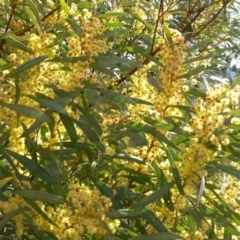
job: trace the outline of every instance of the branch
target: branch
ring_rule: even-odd
[[[201,28],[196,32],[192,35],[188,37],[190,38],[186,38],[186,40],[190,40],[195,37],[199,35],[202,31],[208,27],[209,27],[209,26],[221,13],[224,9],[230,2],[232,0],[227,0],[215,15]]]
[[[177,29],[180,29],[189,18],[190,16],[191,18],[191,16],[195,11],[194,12],[195,8],[199,2],[199,0],[197,1],[196,2],[192,8],[190,10],[190,5],[188,10],[188,11],[184,19],[178,24]],[[184,30],[186,28],[185,26]],[[190,2],[188,3],[190,4]],[[183,33],[183,30],[182,31]]]
[[[115,85],[116,86],[117,86],[126,80],[126,76],[124,76],[122,77],[114,83]],[[130,71],[128,73],[129,77],[130,76],[134,74],[139,68],[135,67]],[[149,54],[152,56],[154,56],[159,50],[160,52],[160,48],[157,48],[156,50]],[[149,63],[149,59],[146,59],[140,64],[145,65]],[[107,87],[107,89],[112,89],[112,86],[108,86],[110,87]]]
[[[10,23],[14,14],[15,8],[16,10],[16,5],[13,5],[11,9],[11,11],[8,22],[7,23],[4,33],[7,33],[9,29],[10,25]],[[1,42],[0,49],[0,58],[2,58],[2,54],[3,48],[5,41],[5,40],[4,38]]]
[[[152,42],[151,51],[152,52],[154,48],[154,43],[156,38],[157,28],[158,30],[158,25],[160,20],[161,14],[162,12],[162,19],[163,17],[163,1],[161,1],[158,12],[158,15],[155,26],[153,38]],[[163,23],[163,18],[162,20],[162,25]]]
[[[56,8],[52,10],[41,19],[42,22],[48,18],[50,16],[56,11],[57,11],[59,7],[56,7]],[[21,36],[25,34],[27,32],[34,28],[34,25],[31,25],[31,26],[25,29],[21,32],[18,34],[15,35],[20,36]]]

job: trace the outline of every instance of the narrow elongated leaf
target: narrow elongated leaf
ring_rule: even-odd
[[[13,177],[10,177],[6,178],[0,181],[0,189],[13,179]]]
[[[130,238],[129,240],[177,240],[184,239],[183,237],[179,236],[176,235],[172,233],[168,233],[164,232],[165,233],[152,234],[139,236]]]
[[[117,56],[114,55],[106,56],[101,55],[97,57],[96,65],[97,64],[99,64],[107,67],[112,68],[118,67],[121,68],[121,65],[127,67],[135,67],[139,68],[143,66],[138,62],[134,61],[130,59],[125,58],[121,58]]]
[[[50,62],[55,62],[70,63],[75,63],[80,61],[84,61],[83,62],[88,60],[89,58],[89,56],[79,56],[81,57],[76,57],[68,58],[64,57],[62,58],[56,57],[49,60],[47,61]]]
[[[162,197],[163,195],[169,191],[174,184],[172,183],[170,183],[161,188],[151,194],[147,196],[141,200],[136,204],[132,207],[135,209],[143,208],[150,204],[154,202],[158,199]]]
[[[77,23],[73,18],[71,19],[67,19],[67,22],[71,25],[72,29],[76,32],[78,36],[81,36],[82,30],[81,31],[81,26],[77,24]]]
[[[20,138],[28,136],[28,135],[37,129],[42,125],[43,121],[40,119],[41,120],[37,119],[36,120],[28,129],[24,130],[23,134],[20,136]]]
[[[66,201],[62,198],[58,196],[53,195],[46,192],[37,191],[33,190],[16,190],[15,193],[16,194],[26,198],[30,198],[30,199],[42,201],[47,203],[60,204],[66,203]]]
[[[59,196],[63,196],[63,192],[62,185],[61,177],[58,165],[54,158],[52,157],[50,157],[48,158],[50,162],[49,167],[50,173],[52,177],[52,184],[53,190],[53,194]]]
[[[39,15],[39,11],[37,7],[33,1],[31,0],[27,0],[27,3],[29,8],[34,16],[36,22],[34,23],[36,24],[34,24],[37,29],[38,29],[39,33],[40,33],[42,27],[41,23],[41,19]]]
[[[29,53],[32,54],[34,54],[34,52],[28,47],[23,43],[19,41],[13,36],[8,36],[6,39],[7,44],[11,45],[13,47]]]
[[[48,221],[50,223],[56,226],[56,224],[48,217],[46,213],[42,211],[42,210],[37,204],[34,200],[28,198],[24,198],[24,199],[32,208],[33,209],[44,219]]]
[[[78,105],[76,105],[77,107],[86,118],[89,122],[89,124],[98,134],[100,136],[102,135],[102,131],[101,127],[92,115],[85,109]]]
[[[12,104],[2,103],[2,105],[22,115],[26,116],[30,118],[37,119],[40,121],[46,122],[50,122],[51,121],[49,117],[45,114],[39,110],[36,109],[28,106],[16,104]]]
[[[211,165],[221,170],[222,171],[227,173],[239,179],[240,179],[240,170],[237,169],[233,167],[228,165],[224,165],[216,163],[212,163]]]
[[[172,130],[174,127],[175,126],[166,123],[160,122],[154,119],[141,115],[140,114],[141,119],[142,119],[147,123],[155,127],[163,130],[168,131]]]
[[[158,139],[159,142],[162,142],[166,144],[166,145],[171,147],[177,150],[179,150],[177,146],[171,141],[161,133],[158,130],[154,129],[156,130],[152,129],[150,129],[146,131],[151,134]]]
[[[20,98],[20,94],[19,79],[19,75],[16,75],[15,78],[15,100],[14,104],[18,104]]]
[[[26,157],[14,152],[7,149],[6,148],[6,152],[11,156],[21,163],[24,167],[28,169],[30,173],[37,177],[43,178],[41,179],[45,181],[51,184],[52,182],[51,175],[42,167],[39,164],[32,160]]]
[[[146,165],[146,162],[142,161],[144,160],[140,158],[135,156],[128,155],[123,153],[118,153],[120,154],[115,154],[111,156],[108,156],[113,159],[115,158],[117,159],[121,159],[129,161],[135,162],[139,164],[143,164]]]
[[[112,13],[107,13],[99,15],[98,14],[98,18],[102,18],[113,17],[127,17],[130,15],[128,13],[120,12],[110,12]]]
[[[82,130],[87,137],[100,151],[105,152],[105,148],[103,144],[101,142],[97,134],[91,129],[86,125],[83,123],[79,121],[75,120],[74,121]]]
[[[106,215],[107,217],[112,218],[118,218],[116,219],[125,218],[132,218],[141,217],[142,213],[142,211],[133,211],[129,209],[117,209],[119,210],[108,212]]]
[[[99,190],[102,194],[110,198],[111,198],[113,204],[113,208],[117,210],[117,209],[121,209],[122,208],[122,204],[121,204],[119,199],[113,198],[114,194],[113,190],[107,186],[102,182],[98,180],[98,179],[93,176],[89,174],[87,174],[87,175],[94,184]]]
[[[156,216],[152,211],[148,210],[142,213],[143,218],[151,225],[160,233],[163,232],[167,232],[167,230],[163,223],[160,221],[158,217],[156,217]]]
[[[184,189],[183,191],[182,181],[180,177],[180,175],[178,171],[178,169],[173,166],[173,164],[176,160],[176,162],[179,161],[179,157],[175,153],[171,151],[167,151],[167,155],[169,160],[172,167],[172,171],[175,182],[178,188],[180,193],[183,195],[184,195]]]
[[[172,39],[171,34],[167,26],[165,25],[162,26],[162,27],[168,41],[172,49],[173,52],[174,50],[174,44]]]
[[[113,190],[100,181],[96,178],[88,174],[89,175],[87,175],[99,190],[102,194],[110,198],[114,195],[114,194]]]
[[[29,18],[29,20],[30,18],[33,24],[37,30],[40,35],[41,33],[41,28],[34,14],[30,9],[29,7],[25,7],[25,10]]]
[[[54,101],[52,100],[40,98],[37,98],[36,101],[47,108],[48,108],[54,111],[58,112],[62,114],[68,115],[68,113],[60,103],[58,103],[55,99]],[[70,102],[70,99],[69,100]]]
[[[233,225],[233,224],[228,221],[226,217],[221,215],[221,213],[219,213],[213,209],[210,208],[202,204],[200,204],[201,210],[202,210],[201,212],[204,216],[208,218],[210,217],[212,218],[224,228],[229,233],[236,235],[240,234],[239,233]]]
[[[12,77],[25,71],[26,71],[42,62],[43,61],[49,57],[45,55],[46,56],[41,56],[31,60],[21,65],[17,68],[9,73],[8,76],[8,77]]]
[[[61,145],[67,148],[69,148],[85,151],[91,151],[95,150],[95,147],[92,145],[87,143],[75,142],[63,142],[59,143],[56,143],[56,144],[61,146]]]
[[[4,216],[0,222],[0,231],[2,232],[3,229],[9,220],[10,220],[17,215],[27,210],[27,208],[25,207],[19,207],[19,208],[13,211],[9,214],[6,216]]]
[[[64,0],[60,0],[60,4],[62,8],[64,11],[68,16],[72,14],[71,13],[68,7],[68,6]]]
[[[25,213],[23,212],[24,217],[27,222],[28,229],[29,227],[34,234],[35,235],[39,237],[38,239],[45,240],[58,240],[58,238],[53,236],[51,235],[53,234],[50,234],[41,230],[34,225],[34,219],[29,216]]]
[[[205,69],[205,66],[199,66],[193,69],[188,71],[188,73],[182,75],[177,78],[188,78],[201,72]]]
[[[66,130],[69,135],[69,136],[73,142],[76,142],[78,138],[77,134],[76,129],[72,120],[69,116],[65,115],[66,114],[59,113],[59,116]]]

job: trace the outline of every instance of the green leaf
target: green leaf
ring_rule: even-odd
[[[19,75],[15,76],[15,100],[14,104],[17,104],[19,101],[20,97],[20,93],[19,80],[19,76],[17,76]]]
[[[30,8],[26,6],[24,9],[28,16],[31,20],[36,29],[37,29],[39,35],[40,33],[41,35],[41,25],[40,26],[39,23],[34,14],[30,9]],[[40,25],[41,23],[41,22],[40,20]]]
[[[3,218],[2,219],[0,222],[0,230],[2,233],[2,231],[6,225],[9,220],[10,220],[17,215],[27,210],[27,208],[25,207],[19,207],[19,208],[13,211],[9,214]]]
[[[76,106],[84,116],[85,116],[89,123],[89,127],[90,126],[96,131],[99,136],[103,135],[102,134],[102,130],[101,127],[92,115],[87,110],[83,108],[78,105],[76,105]]]
[[[63,58],[57,57],[53,58],[47,61],[48,62],[54,62],[69,63],[75,63],[80,61],[82,62],[86,61],[91,57],[87,56],[81,56],[79,57],[74,57],[70,58],[62,57]]]
[[[48,203],[57,204],[62,204],[67,202],[62,198],[58,196],[53,195],[46,192],[37,191],[33,190],[16,190],[14,193],[23,197],[35,200],[37,200]]]
[[[79,121],[75,120],[74,121],[82,130],[86,136],[100,151],[105,152],[105,148],[104,146],[101,142],[97,134],[90,128],[85,124]]]
[[[135,133],[130,131],[128,131],[128,136],[131,138],[128,143],[128,147],[133,148],[141,146],[145,146],[148,145],[148,140],[146,138],[145,134],[143,132],[139,132]]]
[[[110,70],[118,68],[122,70],[123,71],[127,71],[131,70],[131,68],[135,67],[139,68],[143,66],[139,63],[135,61],[129,59],[123,58],[118,57],[114,55],[106,56],[102,55],[97,57],[95,62],[91,64],[91,67],[97,67],[110,69]]]
[[[221,170],[222,171],[227,173],[239,179],[240,179],[240,170],[239,170],[234,167],[228,165],[224,165],[216,163],[211,163],[211,165]]]
[[[136,204],[132,207],[135,209],[138,209],[143,208],[150,204],[154,202],[158,199],[162,197],[163,195],[169,191],[174,184],[172,183],[170,183],[161,188],[151,194],[147,196],[141,200]]]
[[[52,178],[52,183],[53,193],[54,195],[63,196],[62,182],[58,164],[57,162],[57,158],[53,151],[47,151],[41,147],[39,145],[37,149],[37,150],[41,157],[49,162],[49,171]]]
[[[205,47],[210,43],[212,43],[213,39],[211,38],[212,39],[202,40],[193,44],[188,50],[188,52],[195,52],[192,50],[200,49],[202,47],[204,48]]]
[[[142,120],[149,124],[150,124],[150,125],[163,130],[168,131],[172,130],[174,127],[175,126],[166,123],[160,122],[154,119],[144,116],[140,114],[139,116],[140,116]]]
[[[174,51],[174,45],[171,34],[167,26],[165,25],[162,26],[162,27],[168,41],[171,47],[172,51]]]
[[[72,120],[69,116],[65,115],[66,114],[59,113],[59,116],[66,130],[69,135],[69,138],[70,136],[72,142],[76,142],[78,139],[78,138],[77,134],[76,129]]]
[[[45,99],[41,98],[37,98],[36,101],[45,107],[62,114],[68,115],[68,113],[61,104],[57,102],[57,99],[53,100]],[[68,101],[70,102],[71,99],[69,97]]]
[[[52,179],[50,174],[42,167],[37,163],[31,159],[28,158],[12,151],[7,149],[5,151],[11,156],[17,160],[19,162],[27,169],[28,169],[30,173],[36,177],[40,177],[43,180],[50,184],[52,183]]]
[[[173,164],[174,161],[178,161],[180,160],[177,154],[171,151],[167,151],[167,155],[171,166],[172,168],[171,170],[176,184],[180,193],[183,195],[184,195],[184,189],[183,191],[182,181],[179,173],[177,168],[174,167]]]
[[[72,14],[71,13],[68,7],[68,6],[64,0],[60,0],[60,4],[62,8],[64,11],[68,16]]]
[[[230,110],[232,111],[222,112],[217,115],[227,115],[236,116],[240,116],[240,110]]]
[[[38,118],[28,129],[24,130],[23,134],[19,137],[22,138],[27,136],[31,133],[33,132],[41,126],[43,122],[40,118],[40,121]]]
[[[95,147],[92,145],[87,143],[75,142],[63,142],[59,143],[55,143],[58,145],[61,145],[67,148],[71,148],[76,149],[82,151],[91,151],[95,150]]]
[[[171,141],[161,133],[157,130],[153,128],[146,131],[158,139],[159,142],[161,143],[161,142],[166,144],[166,145],[171,147],[177,150],[179,150],[179,148]]]
[[[135,210],[133,211],[129,209],[117,209],[119,210],[109,212],[105,215],[110,218],[115,218],[119,219],[124,218],[132,218],[141,217],[142,213],[142,211],[135,211]]]
[[[183,239],[185,238],[176,235],[172,233],[170,233],[162,232],[164,233],[152,234],[139,236],[130,238],[129,240],[176,240]]]
[[[202,204],[200,204],[201,209],[201,213],[207,218],[211,217],[212,218],[224,228],[229,233],[236,235],[240,234],[239,233],[233,225],[227,220],[225,216],[223,216],[215,210],[208,207]]]
[[[102,182],[98,180],[98,179],[93,176],[89,174],[87,174],[87,175],[94,184],[99,190],[101,193],[102,194],[110,198],[111,198],[113,204],[113,208],[116,209],[121,209],[122,207],[122,205],[118,199],[114,198],[113,199],[114,194],[113,190],[109,187],[107,186]]]
[[[45,212],[42,211],[42,210],[37,204],[34,200],[28,198],[24,198],[25,201],[39,214],[42,218],[46,220],[50,223],[56,226],[56,224],[47,216]]]
[[[6,178],[0,181],[0,189],[13,179],[13,177],[10,177]]]
[[[124,23],[119,22],[116,22],[112,23],[108,23],[107,22],[106,27],[121,27],[125,25]]]
[[[7,36],[6,39],[6,43],[13,47],[29,53],[32,54],[34,54],[34,52],[23,43],[19,41],[17,41],[19,40],[14,37],[16,36]]]
[[[28,106],[16,104],[14,104],[0,103],[4,106],[22,115],[26,116],[30,118],[38,119],[40,121],[45,122],[49,122],[51,121],[49,117],[45,114],[39,110],[36,109]]]
[[[108,13],[103,14],[96,16],[99,18],[116,17],[127,17],[130,15],[128,13],[120,12],[110,12]]]
[[[147,210],[142,213],[143,218],[156,229],[159,233],[163,232],[167,232],[167,229],[166,228],[156,215],[150,210]]]
[[[54,158],[49,158],[50,163],[49,164],[49,170],[52,177],[52,184],[53,190],[53,194],[59,196],[63,196],[63,192],[62,185],[61,177],[57,162],[56,162]]]
[[[76,32],[79,37],[81,37],[82,29],[81,31],[81,26],[77,24],[77,23],[73,18],[71,19],[67,19],[67,22],[71,25],[72,29]]]
[[[109,156],[110,158],[115,159],[115,158],[117,159],[121,159],[129,161],[135,162],[139,164],[143,164],[146,165],[146,162],[142,161],[144,160],[140,158],[135,156],[128,155],[123,153],[118,153],[120,154],[115,154],[111,156]]]
[[[21,73],[28,70],[29,69],[37,65],[49,57],[45,55],[43,56],[41,56],[31,60],[23,64],[11,72],[6,76],[11,77],[12,77]]]
[[[39,11],[37,7],[33,1],[31,0],[26,0],[29,8],[30,8],[31,14],[32,12],[31,17],[29,16],[39,33],[40,35],[41,33],[42,26],[41,23],[41,19],[39,13]],[[34,22],[33,20],[34,18]]]
[[[31,233],[32,231],[33,235],[35,235],[39,237],[38,239],[45,240],[58,240],[58,238],[49,233],[42,230],[38,228],[34,225],[34,221],[35,222],[33,218],[29,217],[26,213],[23,213],[24,217],[24,219],[26,222],[29,229],[31,229]]]
[[[179,78],[188,78],[194,75],[196,75],[205,70],[207,68],[204,66],[199,66],[197,67],[192,69],[188,71],[189,72],[178,77]]]

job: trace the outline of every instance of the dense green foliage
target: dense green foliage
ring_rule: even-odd
[[[238,239],[240,235],[240,168],[239,164],[240,146],[240,112],[238,108],[240,100],[240,76],[235,79],[220,78],[222,71],[229,66],[229,56],[237,50],[239,2],[227,0],[204,1],[196,0],[181,1],[173,0],[96,1],[0,0],[0,70],[0,224],[0,239],[131,239],[135,240],[176,239]]]

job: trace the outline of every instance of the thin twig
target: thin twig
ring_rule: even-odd
[[[184,19],[178,24],[177,29],[180,29],[184,23],[185,23],[187,19],[189,19],[194,12],[195,7],[196,7],[199,2],[199,0],[197,1],[196,2],[192,8],[190,10],[190,6],[189,5],[189,9]],[[190,5],[190,2],[189,3]]]
[[[229,4],[231,0],[227,0],[215,15],[201,28],[193,34],[190,36],[188,37],[190,38],[186,38],[186,40],[190,40],[195,37],[199,35],[202,31],[208,27],[209,27],[209,26],[221,13],[225,7]]]
[[[52,10],[41,19],[42,22],[52,15],[55,11],[57,11],[59,7],[56,7],[56,8]],[[27,32],[34,28],[34,25],[31,25],[31,26],[25,29],[21,32],[18,34],[15,35],[20,36],[21,36],[25,34]]]
[[[11,11],[8,22],[7,23],[5,30],[5,33],[7,33],[9,29],[10,25],[10,23],[14,14],[14,12],[16,8],[16,4],[14,4],[11,9]],[[2,57],[2,53],[4,44],[5,43],[5,39],[3,39],[1,43],[0,50],[0,58]]]
[[[126,76],[122,76],[120,79],[115,82],[115,86],[117,86],[126,80]],[[138,67],[134,67],[133,69],[129,71],[127,75],[131,76],[132,75],[139,69]],[[154,56],[159,50],[160,52],[160,48],[158,48],[151,53],[149,54],[152,56]],[[140,64],[145,65],[149,63],[149,59],[146,59]],[[112,89],[112,86],[109,86],[108,89]]]
[[[159,21],[160,21],[161,13],[162,11],[162,18],[163,16],[163,3],[161,0],[161,3],[159,7],[158,14],[158,15],[155,26],[154,33],[152,41],[151,52],[152,52],[154,48],[155,38],[156,40],[156,35],[158,27]]]

